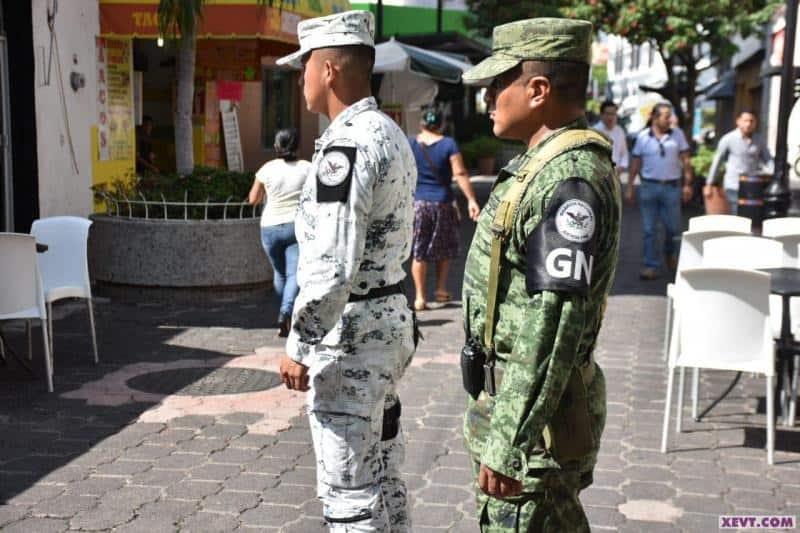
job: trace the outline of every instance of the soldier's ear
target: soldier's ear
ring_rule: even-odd
[[[551,87],[550,80],[544,76],[534,76],[529,79],[526,85],[526,93],[528,97],[529,104],[531,108],[539,107],[544,104],[550,95]]]
[[[335,80],[338,73],[336,66],[330,59],[325,59],[323,66],[323,79],[327,87],[331,87]]]

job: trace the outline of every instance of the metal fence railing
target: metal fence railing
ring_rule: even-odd
[[[175,220],[209,220],[209,209],[213,215],[218,215],[221,210],[221,216],[211,216],[214,219],[243,219],[259,217],[264,204],[250,205],[248,201],[240,202],[232,202],[233,197],[229,196],[225,202],[211,202],[209,197],[205,202],[188,202],[188,190],[183,201],[167,201],[165,197],[161,194],[161,201],[155,200],[148,200],[143,194],[139,192],[140,199],[132,199],[123,194],[121,198],[110,195],[104,192],[98,193],[106,205],[106,214],[113,216],[132,218]],[[198,216],[202,211],[202,217]]]

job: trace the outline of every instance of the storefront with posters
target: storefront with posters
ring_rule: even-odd
[[[309,156],[319,129],[317,119],[305,111],[295,72],[274,66],[274,60],[297,47],[296,27],[302,19],[348,10],[348,0],[299,0],[285,3],[281,9],[262,6],[255,0],[207,0],[198,31],[193,122],[195,163],[199,165],[255,170],[269,157],[273,136],[277,129],[291,126],[300,129],[302,155]],[[169,36],[158,35],[157,0],[100,0],[98,54],[104,49],[109,60],[123,61],[129,73],[129,80],[119,75],[108,78],[109,87],[98,86],[98,120],[94,161],[96,182],[116,179],[135,170],[136,140],[144,117],[152,118],[153,128],[148,140],[153,149],[155,165],[163,172],[174,170],[174,146],[172,124],[175,89],[175,47]],[[233,134],[227,140],[223,132],[236,133],[224,119],[236,112],[239,143]],[[107,68],[120,68],[120,63],[111,61]],[[104,110],[102,101],[104,93],[109,100]],[[102,123],[103,112],[108,121],[107,127]],[[122,59],[118,50],[127,50]],[[130,89],[123,87],[128,80]]]
[[[8,70],[12,85],[0,87],[0,101],[10,112],[3,114],[6,143],[0,192],[0,216],[4,228],[27,232],[34,218],[62,215],[87,216],[102,206],[94,202],[92,186],[130,178],[136,174],[137,141],[141,141],[141,125],[144,115],[152,116],[154,127],[150,140],[160,171],[167,172],[174,168],[173,114],[175,87],[175,46],[168,36],[158,36],[157,0],[32,0],[28,3],[2,0],[3,25],[0,40],[7,48]],[[316,116],[306,113],[297,83],[298,73],[275,67],[275,59],[297,48],[296,26],[301,20],[350,9],[348,0],[285,0],[283,9],[264,7],[256,0],[206,0],[198,34],[194,108],[195,163],[223,168],[228,165],[227,150],[241,161],[241,168],[252,171],[272,156],[269,149],[276,128],[295,126],[301,132],[301,156],[310,156],[320,125]],[[221,109],[236,109],[240,143],[229,147],[224,140]]]

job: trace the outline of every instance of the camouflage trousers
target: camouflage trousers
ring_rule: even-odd
[[[399,473],[405,456],[405,440],[399,421],[399,400],[396,394],[396,385],[414,353],[410,315],[407,305],[380,308],[381,319],[347,324],[354,339],[359,342],[345,350],[318,350],[309,370],[311,386],[308,409],[312,437],[317,463],[317,493],[323,504],[323,512],[331,532],[411,532],[406,486]],[[375,304],[367,302],[359,305],[372,306],[370,316],[375,317]]]
[[[478,488],[476,494],[479,521],[481,533],[560,533],[564,532],[579,533],[590,532],[589,523],[578,496],[582,486],[586,486],[577,472],[564,472],[557,470],[549,470],[542,476],[542,488],[533,492],[525,492],[518,497],[502,500],[487,496]],[[477,476],[478,464],[474,468]]]

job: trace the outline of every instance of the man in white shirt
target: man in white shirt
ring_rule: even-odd
[[[617,176],[627,171],[629,164],[629,156],[625,132],[622,127],[618,125],[618,107],[613,101],[607,100],[601,104],[600,111],[601,120],[592,127],[602,133],[611,139],[613,144],[612,159],[617,171]]]
[[[739,113],[736,123],[737,128],[723,136],[718,144],[714,159],[710,169],[704,194],[710,196],[712,186],[723,186],[731,208],[731,214],[736,214],[738,205],[738,192],[740,176],[745,175],[749,176],[758,174],[763,168],[772,166],[772,156],[762,138],[755,132],[757,127],[757,117],[753,111],[744,110]],[[725,165],[724,176],[718,171]]]

